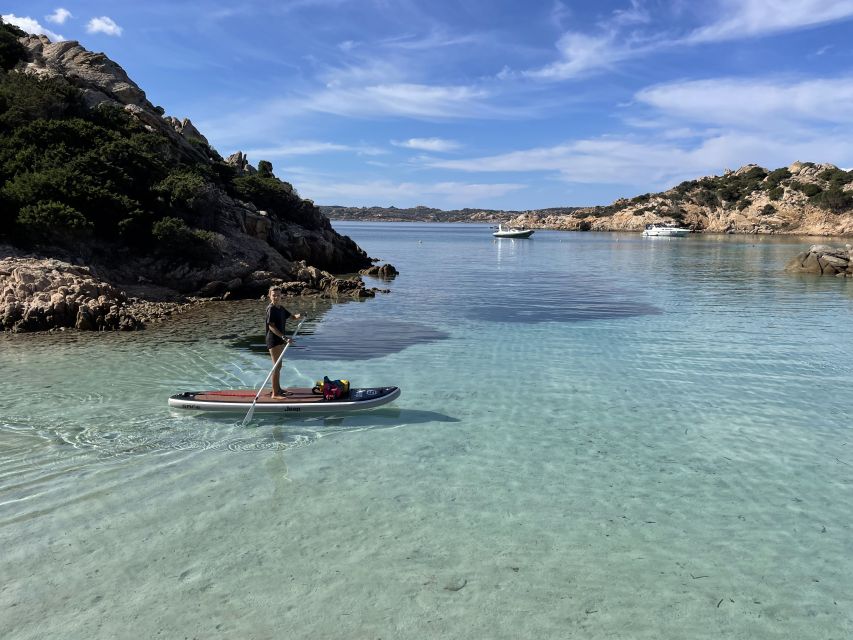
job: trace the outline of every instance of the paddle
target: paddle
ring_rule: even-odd
[[[285,353],[292,340],[297,334],[302,325],[308,318],[303,318],[298,324],[291,337],[291,341],[286,341],[284,348],[256,394],[251,406],[242,422],[242,426],[246,426],[251,421],[256,403],[266,384],[269,380],[275,370],[282,361]]]

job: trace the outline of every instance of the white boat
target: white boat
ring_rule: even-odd
[[[497,231],[493,232],[493,237],[504,238],[529,238],[534,232],[534,230],[508,228],[504,229],[500,223]]]
[[[672,237],[683,237],[688,235],[691,231],[689,228],[680,226],[673,223],[654,223],[646,225],[642,235],[647,236]]]

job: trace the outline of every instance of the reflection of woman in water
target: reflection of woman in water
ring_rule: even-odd
[[[268,294],[271,303],[266,310],[266,345],[269,350],[273,363],[277,363],[286,343],[293,342],[290,338],[285,338],[285,328],[286,320],[291,317],[297,320],[301,319],[301,314],[291,315],[289,311],[281,305],[282,291],[277,287],[270,287]],[[281,363],[278,363],[272,374],[272,389],[271,398],[276,399],[282,399],[289,393],[281,389],[280,382],[280,375]]]

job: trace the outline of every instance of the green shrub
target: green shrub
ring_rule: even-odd
[[[23,31],[13,25],[7,24],[0,20],[0,69],[5,70],[12,69],[18,62],[24,58],[26,50],[22,44],[17,39],[26,35]]]
[[[685,195],[697,185],[697,181],[684,181],[673,188],[677,195],[682,197]]]
[[[266,211],[280,219],[295,222],[308,222],[302,208],[302,202],[290,184],[279,180],[274,177],[264,177],[258,174],[235,177],[231,182],[231,191],[239,199],[252,202],[261,209]]]
[[[815,194],[809,198],[810,202],[821,208],[838,213],[853,208],[853,194],[843,191],[836,187],[834,187]]]
[[[768,175],[767,171],[761,167],[752,167],[746,173],[737,176],[737,179],[744,182],[761,182]]]
[[[159,253],[164,256],[184,262],[197,263],[207,263],[215,259],[218,255],[218,250],[214,243],[215,235],[209,232],[190,229],[182,219],[173,217],[166,217],[154,222],[152,229],[152,235]]]
[[[269,178],[273,177],[273,167],[271,162],[264,160],[258,161],[258,175],[265,178]]]
[[[794,189],[799,191],[809,197],[815,196],[822,191],[821,187],[813,183],[804,183],[796,181],[791,181],[789,186]]]
[[[40,243],[49,244],[56,244],[64,246],[72,245],[87,235],[93,228],[92,223],[76,209],[55,201],[43,201],[21,207],[16,220],[16,233],[28,244]]]
[[[823,170],[817,177],[820,179],[829,182],[829,188],[841,188],[846,184],[853,181],[853,171],[846,171],[836,168]]]
[[[786,168],[779,168],[770,172],[767,176],[764,182],[767,189],[773,189],[779,186],[782,181],[791,177],[790,171]]]
[[[762,209],[761,211],[761,215],[767,216],[772,215],[776,213],[776,209],[774,205],[770,204],[766,204]]]
[[[202,194],[207,183],[199,173],[191,169],[182,168],[172,172],[162,181],[154,187],[156,191],[165,197],[170,205],[188,209],[192,209],[195,205],[198,197]]]
[[[768,192],[768,196],[770,200],[776,201],[781,200],[784,194],[784,187],[778,186],[773,188]]]
[[[84,108],[80,93],[63,80],[56,78],[40,78],[31,74],[13,73],[0,73],[0,131],[7,131],[39,119],[50,119],[67,117],[81,113]]]
[[[736,207],[738,211],[741,211],[749,207],[752,203],[751,199],[745,198],[738,202]]]
[[[716,193],[707,188],[703,188],[696,193],[695,200],[698,205],[708,207],[717,207],[720,203],[719,199]]]

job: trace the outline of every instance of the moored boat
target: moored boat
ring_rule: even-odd
[[[682,237],[688,235],[691,231],[689,228],[680,226],[674,223],[653,223],[646,225],[642,235],[649,237],[659,236],[660,237]]]
[[[531,229],[527,229],[503,228],[502,224],[498,224],[498,231],[493,232],[493,237],[504,238],[529,238],[535,231]]]

